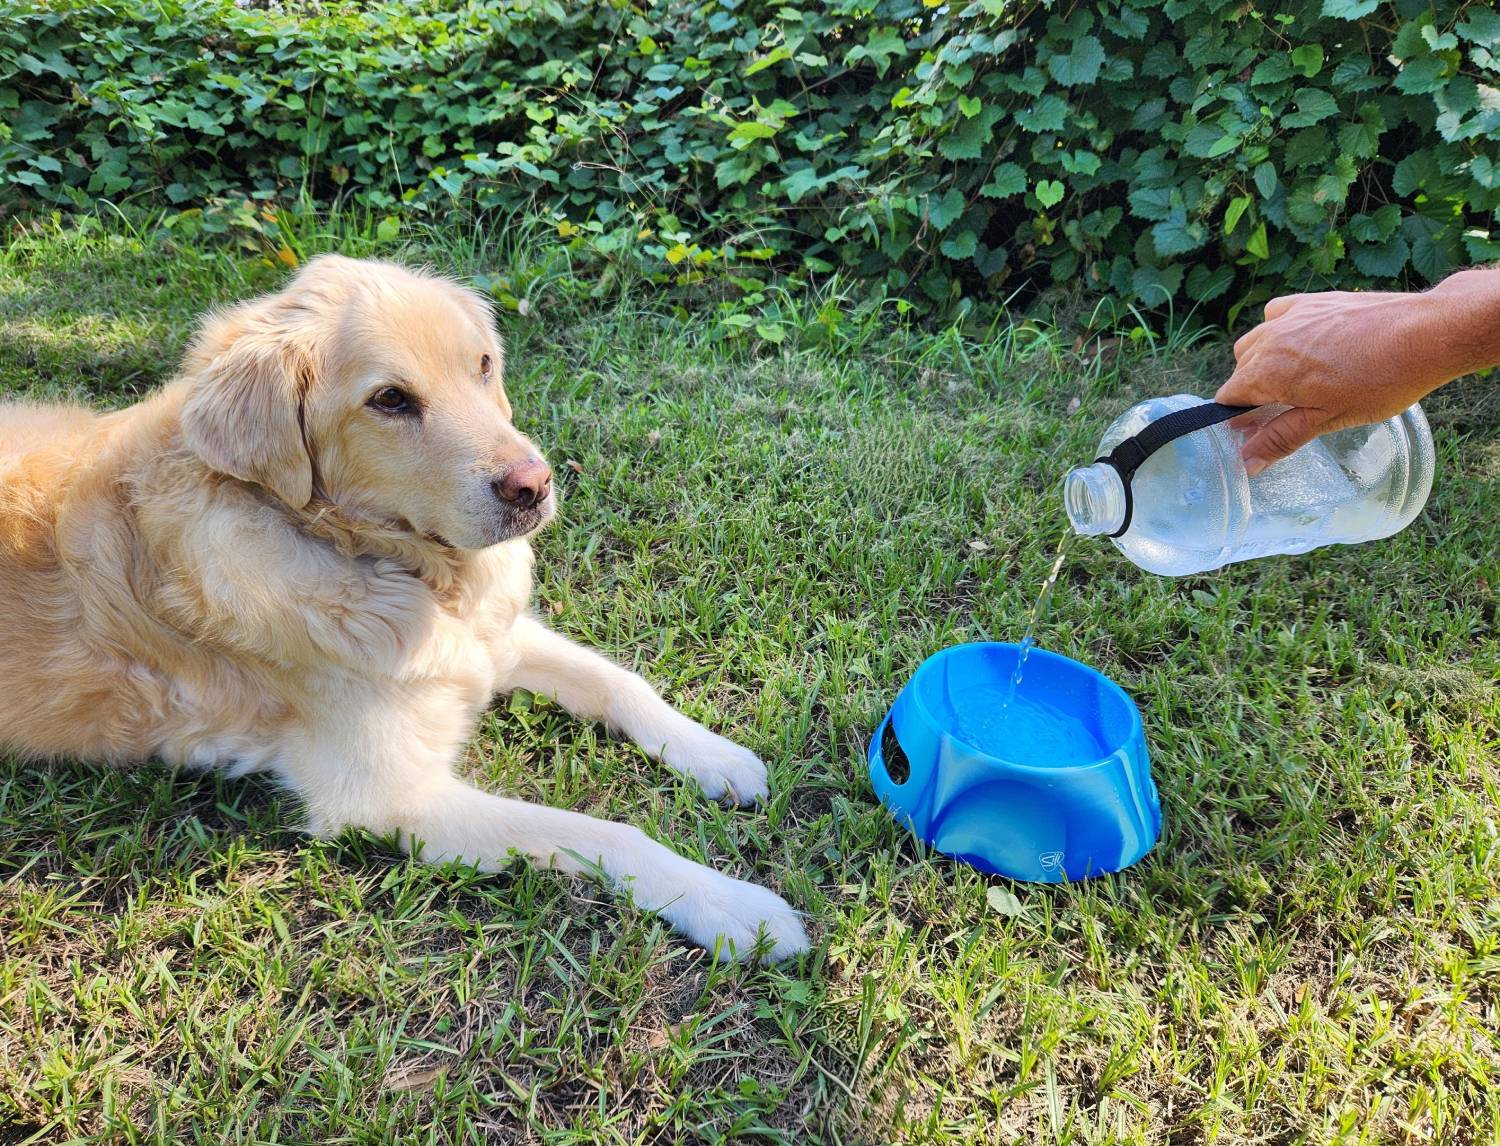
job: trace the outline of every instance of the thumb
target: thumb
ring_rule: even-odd
[[[1285,411],[1264,424],[1246,441],[1241,450],[1248,474],[1253,477],[1274,463],[1284,458],[1317,436],[1323,420],[1320,412],[1304,407],[1295,407]]]

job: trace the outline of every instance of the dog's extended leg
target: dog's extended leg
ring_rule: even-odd
[[[402,814],[424,858],[437,861],[459,860],[492,867],[513,850],[565,871],[601,875],[643,909],[658,912],[686,937],[723,959],[749,959],[760,941],[763,958],[779,960],[808,949],[808,939],[798,914],[778,895],[759,885],[734,879],[676,854],[633,826],[599,820],[583,814],[497,797],[456,781],[428,798],[420,812]]]
[[[601,720],[628,736],[679,774],[694,778],[709,798],[728,796],[739,804],[753,804],[768,795],[766,768],[755,754],[713,733],[670,707],[641,677],[580,646],[525,615],[516,620],[512,636],[518,661],[501,689],[522,688],[554,698],[569,712],[583,718]]]
[[[763,959],[778,960],[806,950],[809,943],[799,915],[781,897],[759,885],[734,879],[674,853],[635,827],[486,793],[463,782],[415,746],[398,759],[354,761],[337,752],[284,762],[280,771],[306,799],[311,829],[325,835],[347,825],[398,833],[403,847],[419,858],[434,862],[461,861],[489,871],[503,868],[517,854],[568,872],[601,876],[642,908],[661,914],[676,930],[722,959],[749,959],[759,947]]]

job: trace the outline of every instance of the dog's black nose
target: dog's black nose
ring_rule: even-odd
[[[551,467],[540,458],[533,458],[512,467],[502,476],[491,483],[495,496],[522,509],[529,509],[545,499],[550,492],[552,475]]]

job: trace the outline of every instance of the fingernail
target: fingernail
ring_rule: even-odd
[[[1256,476],[1264,470],[1269,463],[1263,459],[1257,458],[1245,458],[1245,466],[1248,476],[1252,477]]]

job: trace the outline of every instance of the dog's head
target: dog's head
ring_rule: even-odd
[[[280,292],[208,317],[184,363],[189,389],[181,414],[186,444],[213,469],[261,486],[299,510],[317,494],[356,518],[397,525],[444,545],[474,550],[533,532],[551,518],[555,505],[550,469],[530,441],[515,429],[502,381],[503,351],[486,301],[447,279],[376,261],[323,256],[312,261]]]

